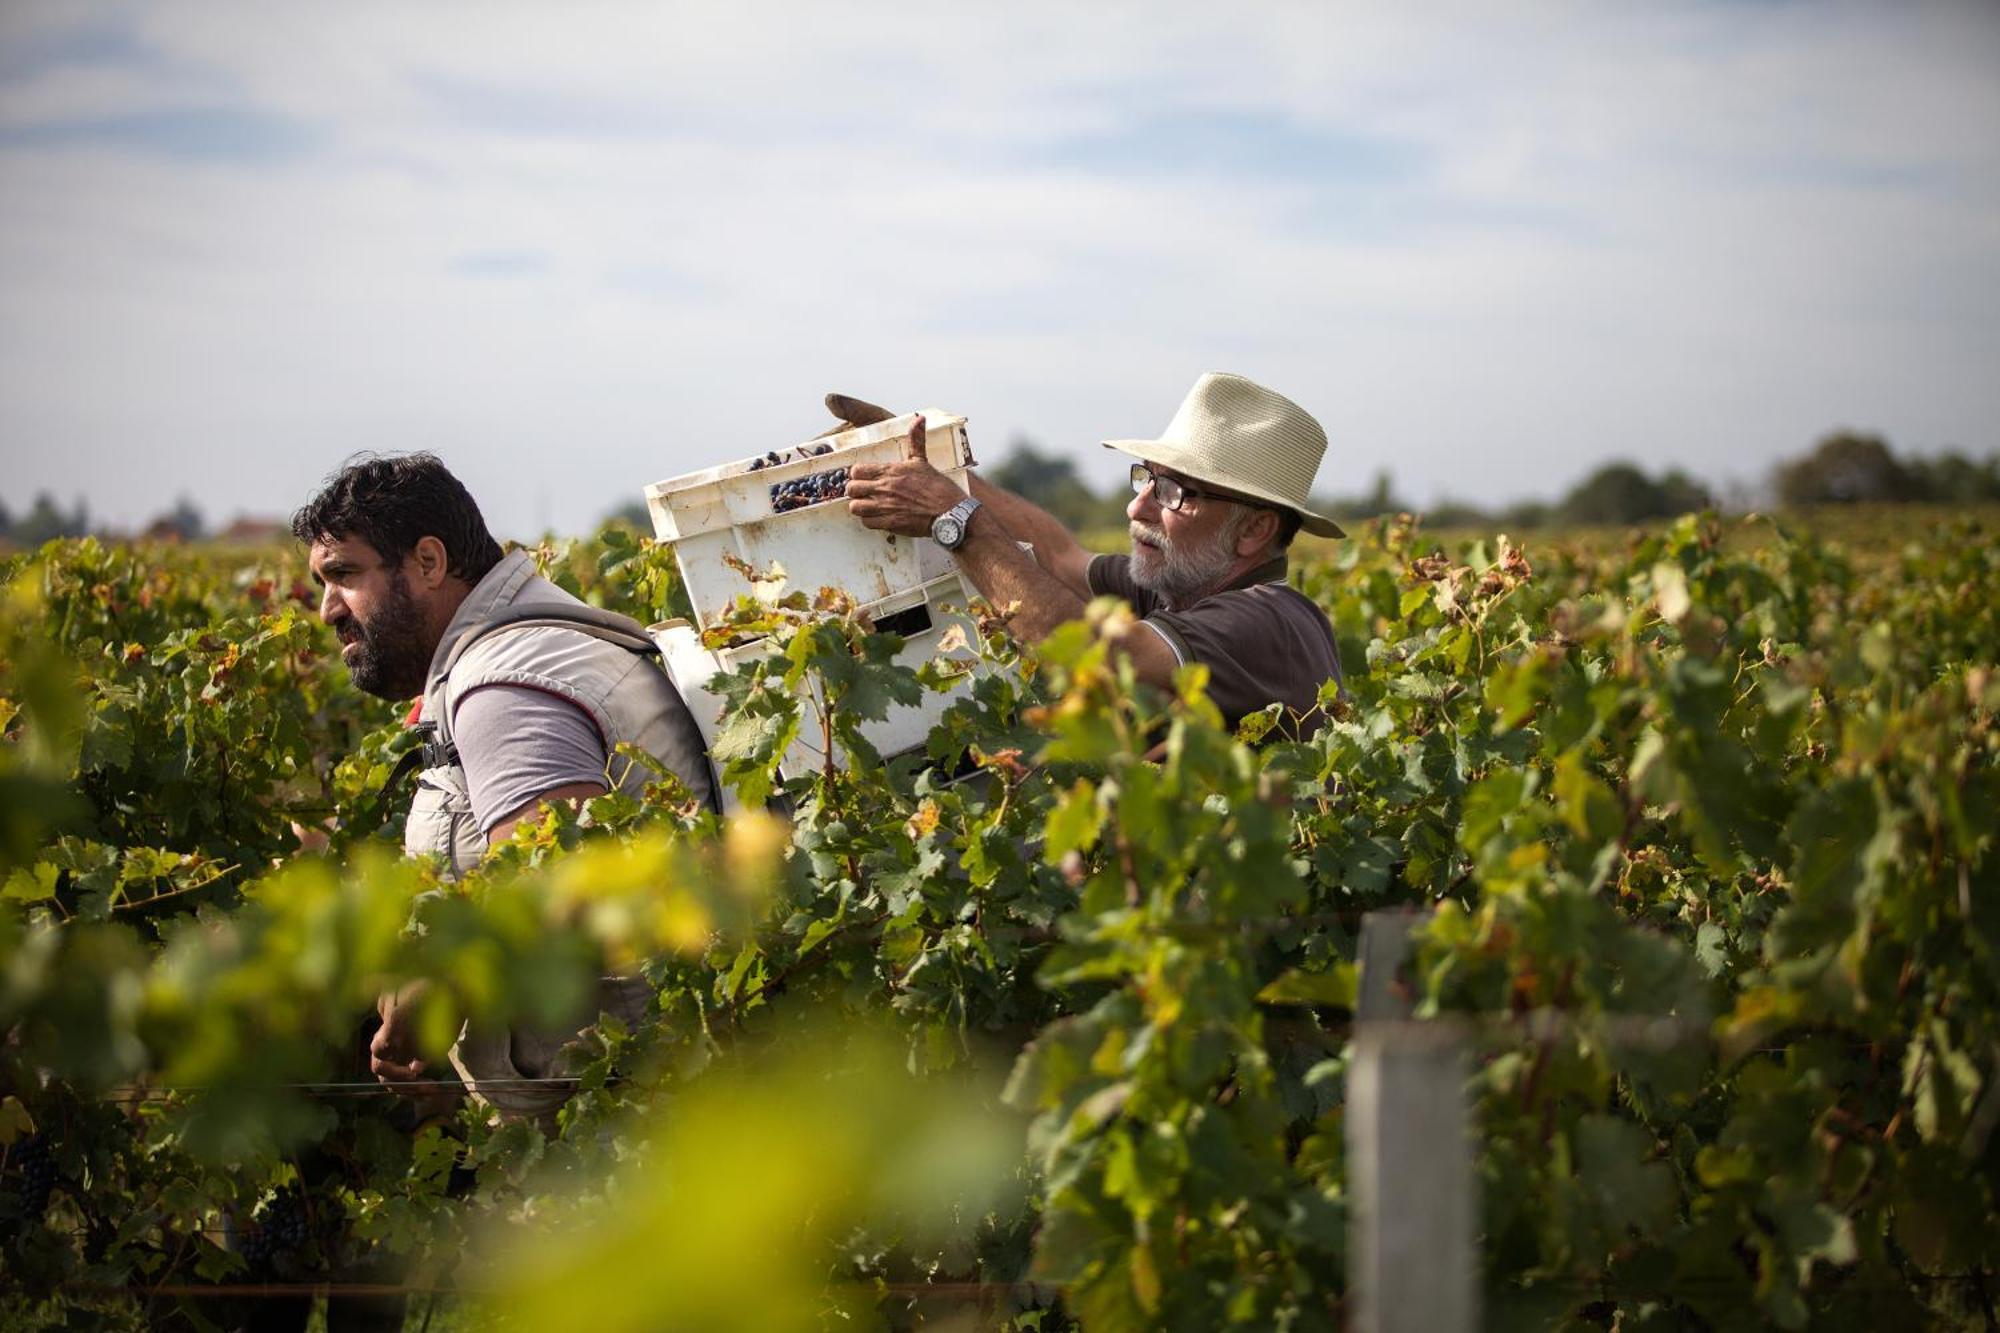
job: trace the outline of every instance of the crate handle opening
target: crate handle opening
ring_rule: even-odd
[[[874,618],[876,632],[895,633],[907,639],[930,630],[933,624],[928,602],[920,602],[908,608]]]

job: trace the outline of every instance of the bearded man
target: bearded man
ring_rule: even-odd
[[[414,722],[428,735],[404,836],[408,853],[436,857],[454,877],[471,869],[520,822],[556,802],[575,803],[617,788],[637,797],[654,775],[618,752],[627,743],[659,759],[700,801],[714,801],[710,772],[697,728],[677,690],[651,658],[656,651],[638,623],[588,606],[538,575],[527,552],[502,553],[471,496],[435,455],[361,457],[344,468],[293,518],[294,535],[310,545],[309,568],[323,590],[320,615],[339,637],[342,657],[359,689],[392,700],[422,697]],[[567,1095],[563,1072],[561,1048],[576,1032],[543,1033],[468,1025],[449,1055],[470,1089],[507,1114],[546,1117]],[[384,1083],[421,1086],[434,1063],[416,1049],[407,995],[383,999],[370,1067]],[[648,995],[640,978],[605,978],[598,1006],[630,1023],[643,1011]]]
[[[1343,537],[1337,524],[1306,506],[1327,439],[1317,421],[1291,400],[1238,375],[1202,374],[1161,436],[1151,440],[1109,440],[1105,446],[1131,455],[1130,556],[1090,553],[1048,512],[973,475],[969,497],[926,461],[919,443],[906,461],[851,467],[847,490],[851,514],[869,528],[938,540],[989,603],[1006,609],[1014,632],[1032,641],[1081,614],[1089,597],[1112,594],[1130,603],[1138,618],[1113,641],[1140,679],[1165,690],[1178,667],[1199,661],[1210,669],[1209,694],[1229,725],[1273,703],[1283,704],[1286,730],[1304,737],[1321,725],[1321,686],[1342,676],[1336,641],[1324,612],[1286,582],[1287,549],[1298,531]]]

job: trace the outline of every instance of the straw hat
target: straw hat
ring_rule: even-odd
[[[1335,521],[1309,510],[1305,503],[1328,442],[1320,425],[1298,405],[1253,381],[1234,374],[1209,372],[1200,377],[1159,439],[1103,441],[1105,446],[1165,466],[1198,482],[1206,482],[1298,513],[1305,531],[1322,536],[1345,536]]]

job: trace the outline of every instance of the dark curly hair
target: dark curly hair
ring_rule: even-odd
[[[319,493],[293,516],[292,533],[304,543],[362,538],[393,566],[401,563],[424,536],[436,536],[444,546],[451,575],[475,584],[503,558],[500,544],[492,537],[473,498],[434,454],[420,452],[400,455],[357,454],[327,481]]]

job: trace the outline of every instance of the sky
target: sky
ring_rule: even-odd
[[[0,33],[0,500],[19,515],[38,491],[85,499],[98,522],[136,526],[186,495],[211,519],[288,513],[353,451],[432,449],[465,481],[502,537],[584,531],[650,482],[797,442],[822,430],[827,391],[964,414],[982,459],[1026,437],[1106,486],[1123,471],[1099,440],[1157,436],[1201,371],[1245,373],[1303,404],[1330,436],[1319,493],[1363,493],[1383,469],[1415,503],[1552,497],[1610,458],[1746,486],[1837,427],[1879,432],[1905,453],[2000,447],[2000,5],[1779,0],[1386,4],[1059,4],[93,3],[4,0]]]

